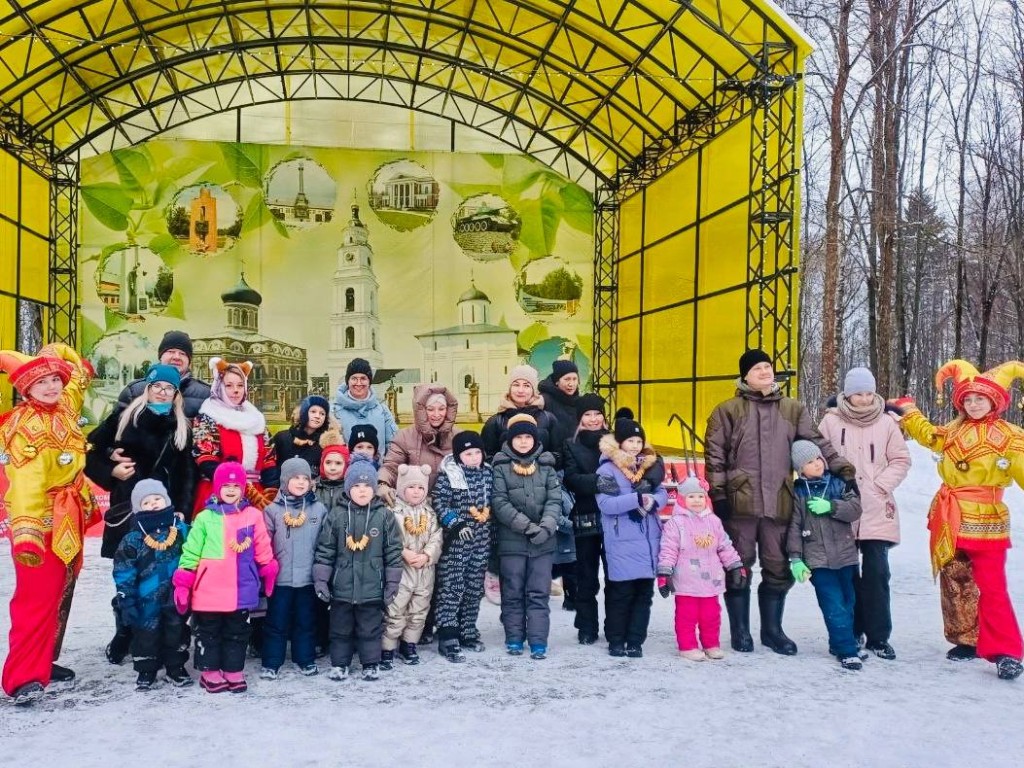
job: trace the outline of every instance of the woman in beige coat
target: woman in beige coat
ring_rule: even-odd
[[[863,509],[862,517],[852,525],[862,557],[860,573],[855,579],[856,598],[854,632],[857,637],[865,636],[867,649],[884,659],[895,659],[895,652],[889,643],[892,627],[890,602],[888,550],[900,541],[899,517],[894,495],[895,488],[905,479],[910,467],[910,454],[896,419],[889,415],[882,397],[876,393],[874,376],[867,368],[852,368],[846,375],[842,392],[837,396],[835,405],[827,410],[819,426],[820,432],[840,454],[854,465]]]

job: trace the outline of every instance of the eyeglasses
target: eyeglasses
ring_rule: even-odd
[[[178,389],[172,385],[163,383],[154,383],[149,385],[152,390],[158,394],[169,395],[173,395]]]

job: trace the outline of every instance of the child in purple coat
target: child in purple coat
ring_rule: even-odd
[[[749,581],[748,574],[721,522],[712,512],[705,489],[697,477],[692,475],[677,488],[677,499],[671,519],[667,521],[662,532],[658,568],[658,589],[663,598],[675,591],[675,629],[680,656],[691,661],[718,660],[725,657],[720,645],[721,609],[719,597],[726,589],[745,589]],[[698,627],[700,634],[700,647],[697,638]]]
[[[642,426],[632,419],[617,419],[613,434],[606,435],[598,442],[602,457],[597,472],[597,503],[601,512],[607,567],[605,590],[605,633],[611,656],[642,658],[642,645],[647,635],[661,536],[661,524],[656,511],[667,504],[667,492],[651,477],[660,459],[646,440]]]

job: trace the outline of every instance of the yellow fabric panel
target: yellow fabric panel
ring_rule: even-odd
[[[642,423],[648,441],[657,446],[676,448],[691,446],[691,437],[674,420],[670,425],[669,420],[675,413],[689,426],[693,397],[693,384],[689,382],[684,383],[670,383],[648,384],[644,386],[641,393],[642,407]],[[696,428],[697,434],[702,437],[702,429]]]
[[[619,385],[616,390],[615,410],[625,407],[632,409],[635,416],[639,412],[641,393],[641,387],[637,385]],[[609,426],[614,430],[614,411],[608,412]]]
[[[702,222],[699,247],[700,257],[697,292],[702,295],[745,283],[747,279],[747,238],[749,223],[748,204],[743,203]]]
[[[644,379],[662,379],[688,377],[693,376],[693,322],[694,306],[687,304],[644,316],[642,320],[643,369]]]
[[[622,203],[619,210],[619,250],[621,256],[629,255],[639,250],[642,244],[643,202],[643,196],[637,193]]]
[[[702,441],[705,437],[708,418],[716,406],[735,395],[736,389],[734,380],[723,381],[699,381],[696,387],[697,417],[694,427]],[[735,368],[740,353],[737,353],[732,363]]]
[[[656,245],[648,247],[643,254],[644,286],[643,306],[644,312],[694,297],[695,292],[695,277],[694,266],[696,229],[690,229]]]
[[[0,294],[0,349],[15,349],[17,342],[17,322],[16,299]],[[0,413],[6,412],[13,404],[12,400],[13,390],[6,375],[0,375]],[[1,282],[0,287],[5,287]]]
[[[0,289],[12,293],[17,293],[17,276],[18,250],[17,246],[18,230],[17,226],[5,220],[0,220]]]
[[[732,375],[737,366],[737,360],[742,351],[745,338],[745,324],[746,314],[744,289],[702,299],[698,303],[697,327],[698,377]]]
[[[47,180],[26,165],[22,167],[22,225],[40,235],[47,235],[49,231],[49,184]]]
[[[703,215],[709,215],[747,196],[750,190],[750,124],[748,120],[744,120],[731,127],[726,133],[704,146],[703,151],[702,178],[701,190],[702,194],[701,207]],[[741,207],[746,208],[746,204],[742,202]]]
[[[640,270],[641,262],[639,255],[634,255],[619,262],[618,267],[617,294],[617,317],[625,317],[637,314],[641,309],[641,274]]]
[[[16,220],[18,215],[18,201],[17,197],[18,181],[18,162],[16,158],[7,152],[0,150],[0,214]]]
[[[49,286],[48,272],[49,262],[49,246],[47,241],[27,232],[23,232],[21,244],[21,296],[43,303],[48,302]]]
[[[697,199],[696,179],[697,159],[695,153],[649,186],[647,193],[647,212],[645,238],[648,243],[659,239],[687,224],[691,223],[696,219]]]
[[[639,350],[640,318],[635,318],[630,320],[620,321],[618,325],[617,348],[617,380],[634,381],[639,380]]]

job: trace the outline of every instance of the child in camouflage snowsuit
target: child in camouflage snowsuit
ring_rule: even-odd
[[[478,652],[485,650],[476,625],[484,589],[484,577],[493,542],[493,523],[489,517],[492,489],[492,468],[484,463],[483,442],[479,433],[464,430],[453,438],[453,452],[442,459],[433,493],[433,506],[444,530],[444,549],[438,569],[440,588],[437,595],[436,616],[439,652],[450,661],[455,663],[464,662],[463,648]]]

